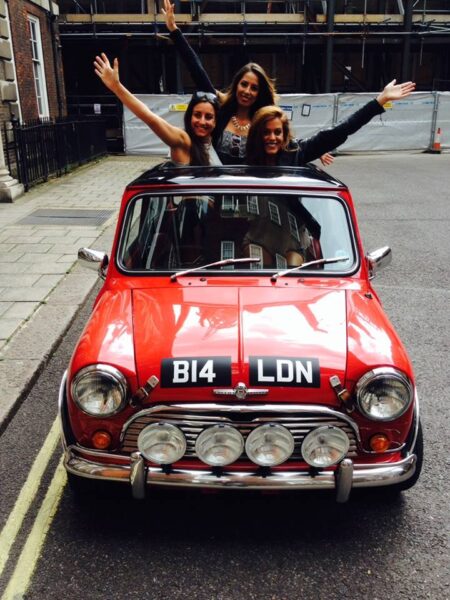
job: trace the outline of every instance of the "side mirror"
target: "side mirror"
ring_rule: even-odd
[[[103,280],[106,278],[107,268],[109,263],[109,259],[107,254],[103,252],[98,251],[88,248],[80,248],[78,251],[78,259],[82,261],[85,266],[91,269],[98,271],[99,275]]]
[[[369,278],[373,279],[375,275],[378,270],[387,266],[391,263],[392,259],[392,249],[388,246],[386,246],[373,251],[366,254],[366,258],[368,262],[369,274]]]

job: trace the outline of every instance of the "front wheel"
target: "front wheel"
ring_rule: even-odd
[[[76,504],[83,505],[89,503],[93,503],[112,498],[117,499],[125,497],[127,498],[131,496],[128,486],[108,481],[94,479],[82,477],[67,472],[68,486]]]
[[[421,473],[423,462],[423,436],[422,425],[419,419],[417,438],[414,446],[412,450],[412,453],[416,454],[417,460],[415,473],[412,477],[405,481],[395,485],[391,487],[399,491],[403,491],[411,488],[415,485],[419,478]]]

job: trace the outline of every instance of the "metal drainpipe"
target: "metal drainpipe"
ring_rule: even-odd
[[[60,119],[63,115],[63,107],[61,91],[60,86],[60,82],[58,70],[58,50],[56,41],[56,37],[54,27],[56,16],[53,11],[53,7],[52,0],[49,0],[49,16],[51,36],[54,70],[56,89],[58,109],[58,116]]]
[[[335,1],[336,0],[328,0],[327,5],[327,34],[326,45],[325,68],[324,87],[323,92],[328,94],[331,90],[332,71],[333,51],[333,38],[332,34],[334,30]]]
[[[405,33],[403,43],[402,67],[401,74],[401,81],[407,81],[411,79],[410,53],[411,41],[412,26],[413,18],[413,0],[406,0],[406,3],[404,17],[404,29]]]

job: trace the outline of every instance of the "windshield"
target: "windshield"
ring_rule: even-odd
[[[228,259],[255,258],[259,261],[222,265],[214,268],[224,272],[235,270],[253,272],[257,270],[279,271],[324,258],[349,257],[343,261],[315,264],[303,270],[336,273],[348,272],[355,267],[356,258],[353,234],[347,209],[344,202],[336,197],[291,194],[245,193],[221,193],[207,195],[140,195],[131,200],[127,209],[119,245],[118,265],[126,271],[153,272],[185,270]]]

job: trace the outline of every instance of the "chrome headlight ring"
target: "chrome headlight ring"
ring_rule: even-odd
[[[178,461],[182,458],[186,451],[186,440],[182,431],[177,427],[170,423],[158,422],[150,425],[142,429],[138,437],[137,444],[139,452],[148,460],[157,464],[168,465]]]
[[[196,453],[200,460],[209,465],[215,467],[221,467],[226,466],[236,461],[242,454],[244,447],[244,441],[240,432],[233,427],[227,424],[221,424],[204,429],[197,438],[195,445]]]
[[[78,408],[88,415],[96,417],[109,417],[115,415],[125,407],[127,398],[128,386],[125,376],[116,368],[105,364],[95,364],[83,368],[76,374],[72,380],[70,388],[72,397]]]
[[[273,467],[281,464],[290,458],[294,450],[295,443],[291,432],[285,427],[277,423],[268,423],[258,427],[250,432],[245,443],[245,447],[246,453],[250,460],[259,466],[268,467]]]
[[[364,416],[372,420],[385,422],[395,420],[401,416],[407,411],[414,399],[414,391],[412,383],[408,377],[402,372],[392,367],[379,367],[369,371],[362,376],[357,383],[355,388],[357,404],[360,411]]]

